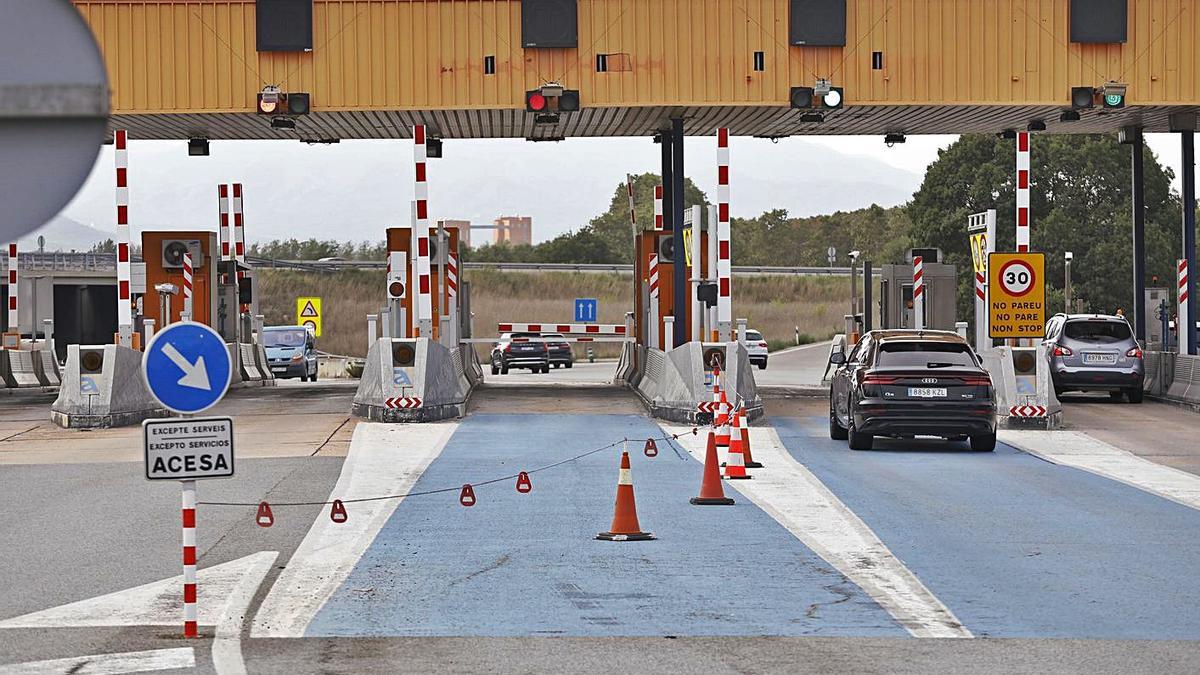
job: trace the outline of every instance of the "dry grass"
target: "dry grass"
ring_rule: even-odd
[[[580,297],[597,298],[599,306],[599,323],[623,323],[625,312],[633,308],[632,276],[614,273],[539,272],[500,272],[493,270],[469,270],[463,276],[470,284],[476,337],[495,336],[497,322],[566,321],[573,319],[573,299]],[[295,298],[310,295],[323,297],[323,336],[317,341],[320,349],[333,353],[363,356],[366,348],[366,314],[377,313],[384,302],[384,273],[369,271],[349,271],[327,274],[265,269],[260,271],[261,307],[268,325],[295,323]],[[805,336],[822,339],[840,331],[843,315],[848,312],[849,279],[820,277],[748,276],[734,279],[734,317],[745,318],[773,344],[793,344],[796,327]],[[598,356],[615,356],[616,347],[596,345]]]

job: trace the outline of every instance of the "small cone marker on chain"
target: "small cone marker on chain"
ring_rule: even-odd
[[[523,494],[530,492],[532,489],[531,481],[527,472],[521,471],[518,475],[516,483],[516,491]]]
[[[342,501],[335,499],[331,506],[330,517],[333,523],[345,523],[348,519],[348,515],[345,507]]]
[[[469,484],[463,484],[460,494],[460,504],[465,507],[469,507],[475,505],[476,501],[475,492],[474,494],[473,487]]]
[[[763,468],[762,464],[753,460],[750,443],[750,436],[748,426],[748,417],[746,416],[744,404],[737,413],[740,419],[740,430],[742,441],[742,448],[745,468]]]
[[[714,434],[709,431],[701,487],[699,496],[690,499],[690,503],[694,505],[731,505],[735,503],[733,499],[725,497],[721,480]]]
[[[735,427],[730,436],[731,440],[726,462],[724,477],[727,479],[748,479],[753,478],[746,471],[744,463],[744,456],[742,448],[742,437],[740,429],[737,422],[737,416],[733,415],[734,419]]]
[[[655,539],[653,534],[641,531],[637,515],[631,474],[629,452],[622,452],[614,515],[610,531],[598,533],[595,539],[614,541],[638,541]]]
[[[648,457],[653,457],[657,456],[658,452],[657,444],[653,438],[651,438],[646,440],[644,450],[644,454]]]
[[[271,527],[275,521],[269,504],[263,500],[258,506],[256,518],[256,523],[261,527]]]

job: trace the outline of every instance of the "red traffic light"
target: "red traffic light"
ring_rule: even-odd
[[[546,110],[547,106],[547,102],[546,97],[536,90],[526,92],[526,105],[527,111],[534,112],[541,112]]]
[[[399,281],[392,281],[388,287],[389,294],[394,298],[400,298],[404,297],[405,291],[405,286],[403,282]]]

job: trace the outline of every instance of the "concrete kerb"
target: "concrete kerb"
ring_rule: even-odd
[[[683,424],[697,424],[698,418],[697,403],[711,399],[711,389],[705,385],[705,371],[703,357],[704,343],[690,342],[666,352],[652,348],[638,347],[637,372],[624,380],[636,393],[653,417]],[[745,405],[748,420],[754,421],[763,415],[763,404],[758,394],[748,354],[743,345],[737,342],[726,343],[726,372],[722,375],[732,403],[740,399]]]
[[[171,414],[153,398],[144,384],[141,372],[142,353],[119,345],[102,345],[103,357],[101,372],[92,374],[80,374],[80,345],[68,345],[67,359],[57,397],[51,408],[51,420],[62,428],[107,428],[137,424],[146,419],[167,417]]]
[[[411,340],[379,338],[370,348],[352,407],[352,414],[372,421],[392,423],[437,421],[465,416],[468,401],[482,374],[472,349],[448,348],[427,338]],[[394,368],[392,346],[394,342],[412,342],[415,349],[414,366]],[[417,397],[421,402],[417,408],[388,407],[387,400]]]

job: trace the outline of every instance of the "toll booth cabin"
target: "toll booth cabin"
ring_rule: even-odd
[[[143,296],[141,318],[154,320],[159,328],[178,321],[184,308],[183,285],[183,257],[185,252],[191,252],[193,272],[192,320],[218,329],[220,323],[221,313],[218,301],[220,294],[218,271],[219,252],[216,233],[203,231],[147,231],[142,234],[142,256],[145,266],[145,292]],[[159,293],[162,284],[169,284],[175,287],[175,293]],[[228,316],[235,317],[237,311],[234,307]]]
[[[689,340],[707,341],[716,340],[707,330],[700,335],[691,335],[692,311],[696,304],[696,288],[689,288],[687,295],[689,301],[682,311],[675,311],[675,264],[687,265],[685,276],[692,287],[692,268],[687,263],[687,253],[675,251],[672,230],[648,230],[637,233],[635,245],[637,256],[635,264],[636,308],[635,334],[637,343],[668,351],[674,347],[673,337],[665,332],[666,321],[663,317],[673,317],[674,322],[682,322]],[[650,275],[650,258],[652,254],[658,254],[658,268],[657,272],[658,294],[657,306],[658,344],[649,344],[651,316],[650,308],[651,294],[649,279]],[[712,283],[716,271],[709,268],[709,233],[706,227],[701,230],[700,252],[700,278],[706,283]],[[706,312],[715,317],[715,311],[706,308]]]
[[[907,265],[886,264],[882,266],[880,278],[880,298],[879,303],[880,329],[899,329],[916,328],[913,298],[913,270],[911,260]],[[931,262],[926,258],[923,264],[923,277],[925,285],[924,327],[928,329],[954,331],[956,320],[957,281],[955,265]]]

